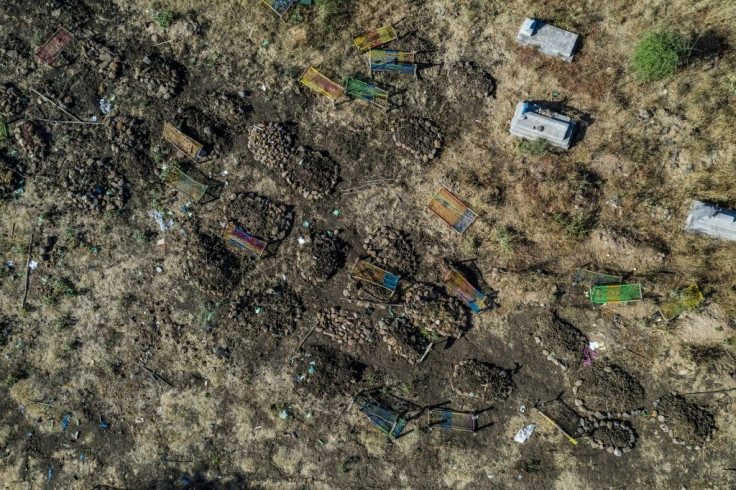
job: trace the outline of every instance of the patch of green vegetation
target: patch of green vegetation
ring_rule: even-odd
[[[519,141],[517,148],[520,154],[535,156],[540,156],[548,153],[550,149],[549,141],[539,138],[533,140],[529,140],[523,139]]]
[[[170,27],[173,21],[174,17],[173,12],[169,10],[161,10],[163,11],[158,11],[154,13],[153,17],[153,21],[162,29],[166,29]]]
[[[439,341],[440,340],[439,335],[435,332],[426,329],[422,329],[421,331],[421,335],[431,343],[435,343]]]
[[[692,48],[686,37],[672,30],[664,30],[659,32],[647,32],[636,47],[631,57],[631,66],[637,78],[644,82],[649,82],[674,75],[679,67],[687,57]]]
[[[73,318],[68,314],[66,314],[57,320],[56,325],[56,330],[59,332],[63,331],[70,327],[74,322]]]
[[[338,465],[338,469],[340,473],[345,473],[349,472],[352,468],[353,464],[354,464],[360,459],[356,456],[351,456],[341,461]]]
[[[43,303],[48,306],[57,305],[62,298],[72,298],[77,296],[78,292],[72,282],[66,278],[57,278],[46,282],[43,288],[44,292]]]
[[[523,469],[528,473],[536,473],[540,471],[541,467],[541,460],[537,459],[532,459],[525,461],[523,465]]]
[[[329,32],[333,31],[335,28],[334,22],[335,18],[340,12],[341,7],[344,7],[347,2],[344,0],[315,0],[314,3],[319,21],[324,29]]]
[[[509,255],[509,256],[514,254],[513,241],[513,235],[507,227],[503,225],[498,225],[493,228],[491,235],[495,241],[500,251],[505,255]]]
[[[4,387],[10,387],[12,386],[20,380],[15,376],[12,373],[7,375],[7,377],[3,380],[2,385]]]
[[[563,228],[565,236],[569,238],[582,238],[586,236],[595,228],[597,220],[595,216],[583,213],[578,213],[573,215],[557,213],[553,217],[554,221]]]

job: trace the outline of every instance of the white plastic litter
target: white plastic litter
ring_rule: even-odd
[[[519,409],[520,414],[521,413],[525,413],[526,408],[525,405],[521,405]]]
[[[299,245],[304,245],[306,243],[306,239],[301,236],[300,235],[297,239]]]
[[[519,443],[524,443],[531,435],[536,427],[536,424],[530,424],[523,428],[518,431],[513,440]]]
[[[598,349],[599,347],[599,343],[597,342],[589,342],[589,348],[594,351]]]
[[[38,264],[36,261],[30,261],[29,264],[30,269],[35,270],[37,268]]]
[[[151,210],[148,214],[155,220],[162,232],[163,231],[167,231],[174,223],[173,219],[169,219],[168,224],[163,218],[163,213],[160,211]]]
[[[101,98],[99,102],[99,105],[100,109],[103,114],[107,114],[112,111],[112,106],[111,101],[107,101],[105,98]]]

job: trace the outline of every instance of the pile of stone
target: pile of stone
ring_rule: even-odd
[[[28,99],[24,97],[20,89],[12,84],[7,84],[0,87],[0,115],[4,115],[8,116],[12,115],[16,115],[22,112],[25,108],[28,102]]]
[[[589,438],[587,440],[592,448],[604,450],[616,456],[620,456],[624,453],[630,452],[635,446],[637,437],[629,421],[610,420],[604,420],[591,416],[587,418],[581,418],[578,433],[583,434],[589,431],[592,431]]]
[[[120,116],[106,122],[107,136],[112,142],[110,147],[112,152],[116,154],[123,152],[143,151],[145,143],[145,138],[140,128],[144,122],[131,116]]]
[[[363,242],[363,247],[367,255],[376,261],[376,265],[386,270],[404,277],[411,276],[418,272],[419,260],[408,234],[400,230],[395,230],[388,226],[383,226],[369,231]]]
[[[438,154],[443,145],[444,134],[440,131],[439,127],[431,121],[422,118],[414,117],[402,118],[393,121],[390,126],[393,140],[398,147],[411,153],[418,159],[425,163],[435,158]]]
[[[13,133],[14,138],[30,159],[36,158],[43,159],[47,158],[47,144],[41,133],[39,128],[31,122],[23,120],[14,126]]]
[[[168,61],[161,59],[153,59],[148,56],[144,56],[141,65],[136,67],[134,73],[133,78],[144,85],[149,96],[170,100],[175,97],[182,82],[183,75],[178,68]]]
[[[358,313],[344,310],[339,307],[331,307],[330,310],[325,310],[317,313],[315,331],[324,335],[339,343],[343,343],[349,346],[362,345],[375,342],[373,329],[370,323]]]
[[[122,208],[127,200],[127,190],[125,178],[115,169],[111,167],[108,159],[98,159],[90,158],[74,166],[67,170],[63,185],[69,199],[77,203],[78,208],[85,211],[101,212],[108,210],[116,210]]]
[[[440,337],[457,337],[467,328],[468,320],[468,310],[459,298],[448,295],[445,291],[428,284],[418,284],[404,293],[405,313],[420,329],[433,333]]]
[[[267,124],[255,125],[250,129],[248,141],[247,145],[255,160],[268,168],[272,170],[285,171],[293,151],[293,137],[288,131],[285,125],[278,123],[265,123]]]
[[[82,55],[87,61],[97,68],[98,72],[107,78],[112,80],[116,79],[119,74],[122,67],[122,62],[120,57],[116,55],[110,48],[103,43],[93,39],[89,39],[82,43],[81,49]]]

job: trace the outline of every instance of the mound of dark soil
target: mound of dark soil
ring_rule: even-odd
[[[390,126],[393,140],[399,148],[403,149],[411,153],[418,159],[425,163],[433,159],[438,155],[443,143],[444,134],[440,131],[439,127],[432,122],[428,120],[416,117],[410,117],[408,118],[401,118],[393,121]]]
[[[386,342],[391,352],[405,359],[411,363],[417,363],[425,353],[427,348],[431,342],[408,318],[401,317],[383,319],[379,321],[379,334],[382,340]]]
[[[286,204],[285,204],[251,192],[247,193],[235,193],[228,196],[224,211],[229,220],[248,233],[268,243],[283,240],[287,235],[293,224],[294,214]]]
[[[658,400],[657,409],[662,419],[658,418],[659,421],[664,423],[663,430],[671,436],[675,442],[690,446],[701,446],[710,440],[716,429],[714,415],[679,395],[668,395]]]
[[[345,263],[345,244],[338,238],[336,233],[329,234],[317,232],[313,237],[306,238],[306,242],[297,249],[297,267],[301,275],[305,280],[313,282],[323,282],[331,278]]]
[[[195,232],[187,235],[185,242],[186,255],[185,264],[185,274],[190,283],[205,293],[217,296],[223,296],[230,292],[239,283],[241,271],[239,259],[234,255],[226,242],[220,238],[199,232]]]
[[[644,389],[638,381],[617,365],[607,365],[595,363],[583,369],[581,375],[582,384],[577,388],[577,396],[588,410],[598,411],[606,413],[620,413],[640,408],[644,402]]]
[[[69,198],[75,202],[79,209],[97,212],[120,209],[127,202],[128,196],[126,181],[119,171],[113,167],[110,160],[105,158],[101,159],[90,158],[75,165],[68,166],[63,184]]]
[[[448,73],[448,77],[455,88],[472,97],[479,99],[490,97],[494,94],[495,88],[495,83],[492,77],[484,70],[478,67],[473,62],[461,62],[454,66]]]
[[[248,290],[240,291],[234,298],[231,304],[229,316],[237,322],[240,327],[256,335],[261,332],[268,332],[276,337],[283,337],[292,334],[304,310],[301,300],[297,294],[285,284],[278,284],[270,288],[263,290]]]
[[[448,295],[444,289],[440,289],[428,284],[418,284],[404,293],[405,312],[415,325],[422,329],[435,334],[439,337],[456,337],[466,330],[469,323],[469,311],[462,301],[457,297]]]
[[[503,399],[510,395],[513,390],[513,380],[510,372],[499,367],[473,359],[456,363],[453,372],[452,386],[461,395],[483,401]]]
[[[46,159],[48,152],[48,145],[41,129],[36,125],[30,121],[25,120],[15,125],[13,131],[13,135],[26,156],[31,159]]]
[[[370,322],[359,314],[344,310],[339,307],[334,307],[317,313],[316,318],[317,325],[315,331],[329,337],[338,343],[344,343],[350,346],[374,342],[374,336],[373,329]]]
[[[318,399],[330,398],[351,393],[353,385],[361,380],[366,366],[357,361],[354,357],[335,349],[325,346],[311,346],[306,348],[304,353],[290,360],[296,392],[300,394],[309,394]]]
[[[275,170],[284,171],[286,168],[293,151],[293,137],[288,131],[286,125],[272,122],[253,126],[250,130],[247,145],[255,160],[270,169]]]
[[[287,167],[285,178],[288,183],[306,199],[314,200],[321,199],[330,194],[336,185],[339,177],[339,166],[327,156],[318,151],[308,150],[301,147],[291,156]]]
[[[387,225],[377,229],[371,230],[363,243],[363,247],[367,255],[376,261],[376,265],[388,271],[401,277],[408,277],[413,275],[418,271],[419,259],[409,236],[405,231],[395,230]]]
[[[26,107],[29,101],[29,99],[23,95],[19,88],[12,84],[5,84],[4,86],[0,86],[0,115],[8,117],[20,114]]]
[[[586,336],[575,327],[563,321],[558,318],[554,318],[549,322],[540,325],[537,332],[544,354],[554,362],[565,367],[576,366],[580,364],[583,358],[583,352],[588,344],[588,340]]]

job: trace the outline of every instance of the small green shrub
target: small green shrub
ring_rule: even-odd
[[[173,21],[173,12],[168,10],[163,10],[165,11],[160,11],[155,13],[153,17],[154,21],[160,28],[165,29],[170,27]]]
[[[513,240],[513,236],[507,227],[502,225],[499,225],[494,228],[492,232],[492,236],[501,252],[505,255],[514,255]]]
[[[550,146],[548,141],[540,138],[532,140],[528,140],[524,139],[519,142],[518,147],[518,151],[522,154],[535,156],[539,156],[545,154],[550,150]]]
[[[649,82],[674,75],[690,51],[689,41],[682,35],[670,30],[658,32],[650,32],[646,33],[635,49],[631,58],[631,64],[634,72],[638,79],[644,82]]]

